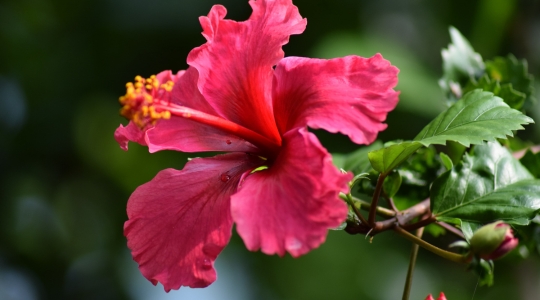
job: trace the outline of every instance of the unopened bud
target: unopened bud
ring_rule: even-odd
[[[437,300],[447,300],[447,299],[444,293],[442,292],[440,292],[439,297],[438,296]],[[424,299],[427,300],[435,300],[431,294],[430,294]]]
[[[512,229],[508,224],[499,221],[484,226],[477,230],[473,235],[470,241],[470,250],[484,260],[494,260],[503,256],[512,250],[518,245],[519,241],[518,239],[514,237]]]

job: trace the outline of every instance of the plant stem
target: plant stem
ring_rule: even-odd
[[[413,275],[417,257],[419,248],[418,244],[414,243],[412,246],[411,256],[410,257],[410,261],[404,288],[402,300],[408,300],[410,295],[412,284]],[[424,228],[425,227],[421,227],[416,230],[416,237],[421,238],[423,234]]]
[[[382,190],[384,179],[386,178],[386,174],[382,173],[379,176],[374,192],[368,217],[368,225],[373,228],[375,225],[376,210],[379,198]]]
[[[455,227],[447,223],[443,222],[436,222],[435,224],[441,227],[454,234],[463,239],[465,239],[465,237],[461,231]]]
[[[361,223],[367,225],[367,221],[366,220],[354,203],[352,195],[350,193],[341,195],[339,196],[346,201],[352,208],[354,212],[359,219]]]
[[[394,231],[414,243],[417,244],[425,249],[430,251],[442,257],[455,262],[461,263],[465,263],[469,260],[469,256],[462,255],[444,250],[437,247],[419,238],[403,229],[398,225],[394,227]]]
[[[402,224],[402,228],[408,231],[416,230],[417,229],[422,228],[436,221],[436,219],[434,216],[430,216],[430,217],[423,219],[415,223],[409,224],[405,224],[407,225]]]
[[[386,208],[377,206],[376,209],[376,213],[381,216],[384,217],[391,218],[396,216],[396,212]],[[371,203],[368,202],[357,198],[353,196],[350,197],[355,201],[360,203],[362,208],[363,206],[369,210],[370,210],[372,206]]]

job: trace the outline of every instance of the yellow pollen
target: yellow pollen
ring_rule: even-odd
[[[145,79],[140,76],[135,77],[134,83],[130,82],[126,84],[126,94],[118,98],[122,108],[119,110],[121,115],[133,121],[139,128],[143,129],[150,125],[154,125],[160,119],[170,119],[171,115],[170,111],[166,110],[161,110],[163,106],[170,102],[170,94],[175,83],[170,80],[164,83],[160,82],[154,74],[147,79]],[[159,112],[154,105],[157,103],[160,104]]]

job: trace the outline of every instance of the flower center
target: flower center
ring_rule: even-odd
[[[122,106],[120,113],[123,116],[133,121],[139,128],[144,129],[150,124],[155,125],[156,121],[160,119],[169,119],[171,115],[169,111],[156,111],[154,104],[162,101],[170,103],[171,92],[174,85],[173,81],[169,81],[162,83],[157,79],[155,75],[153,75],[146,79],[136,75],[134,84],[130,82],[126,84],[126,94],[118,99]]]
[[[190,108],[172,103],[171,93],[175,82],[170,80],[162,84],[154,74],[150,78],[145,79],[140,76],[135,76],[135,83],[126,83],[127,90],[125,95],[118,100],[122,104],[121,115],[131,120],[142,130],[154,125],[161,119],[169,119],[173,116],[179,117],[208,125],[240,137],[258,147],[262,152],[271,157],[278,153],[281,147],[281,143],[277,143],[258,133],[231,121]],[[228,139],[225,143],[231,143]]]

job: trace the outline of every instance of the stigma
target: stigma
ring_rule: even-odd
[[[165,82],[161,82],[159,78],[153,75],[146,79],[140,76],[136,76],[134,82],[130,82],[126,84],[126,94],[120,97],[119,101],[122,106],[120,114],[130,120],[140,128],[144,129],[151,125],[155,125],[156,122],[161,119],[170,119],[171,115],[170,111],[157,108],[156,104],[171,104],[171,93],[174,83],[171,79]]]

